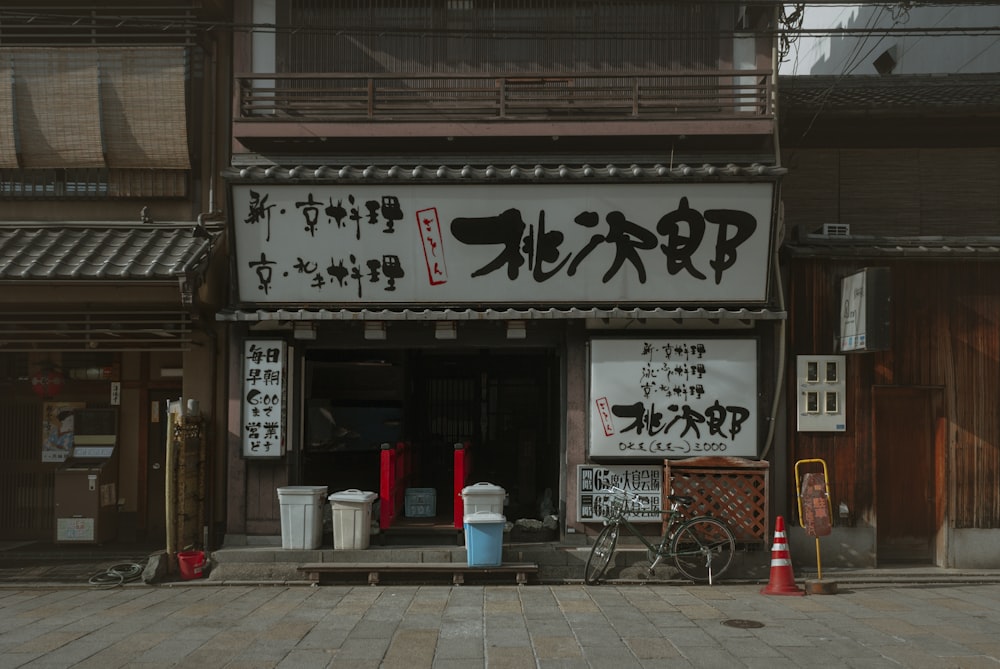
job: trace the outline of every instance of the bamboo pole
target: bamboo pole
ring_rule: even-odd
[[[166,550],[168,557],[169,568],[172,574],[177,571],[176,552],[177,554],[176,541],[174,480],[175,456],[175,417],[174,412],[169,410],[168,404],[165,455],[165,506]]]

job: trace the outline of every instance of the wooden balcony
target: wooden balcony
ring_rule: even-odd
[[[247,147],[259,141],[329,138],[531,137],[535,136],[772,135],[774,125],[771,71],[723,70],[649,74],[559,74],[517,75],[461,74],[434,75],[366,74],[242,74],[235,76],[234,107],[234,138]]]

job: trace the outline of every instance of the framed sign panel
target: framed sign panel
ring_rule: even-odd
[[[245,340],[244,345],[242,375],[242,455],[248,458],[273,458],[282,456],[285,451],[287,388],[286,378],[288,351],[287,343],[282,340]]]
[[[241,304],[336,304],[340,305],[606,303],[763,303],[767,299],[774,190],[773,183],[590,184],[438,184],[393,182],[381,184],[237,184],[232,187],[235,277]]]
[[[714,455],[756,457],[758,434],[758,377],[757,344],[755,339],[679,337],[669,338],[592,339],[590,343],[590,454],[592,458],[657,458]]]
[[[839,343],[841,352],[860,352],[886,350],[890,347],[890,319],[891,297],[890,270],[886,268],[866,268],[841,279],[841,297],[842,303],[840,325]]]
[[[634,502],[629,502],[627,517],[634,522],[662,522],[662,514],[649,512],[662,509],[664,469],[662,465],[578,465],[578,487],[579,495],[577,506],[579,522],[590,522],[603,521],[606,517],[611,497],[606,491],[612,488],[622,489],[636,498]]]

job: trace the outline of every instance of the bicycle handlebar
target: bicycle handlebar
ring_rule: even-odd
[[[617,497],[622,498],[622,501],[629,501],[637,505],[640,510],[652,510],[652,508],[647,502],[643,500],[641,496],[630,492],[622,488],[616,486],[608,489],[597,491],[600,494],[608,494]]]
[[[613,496],[623,507],[625,502],[631,502],[636,505],[637,510],[653,513],[658,512],[665,513],[676,512],[691,501],[684,498],[677,499],[673,496],[669,496],[671,501],[669,508],[658,508],[653,506],[640,495],[616,486],[607,489],[596,491],[599,494],[605,494]]]

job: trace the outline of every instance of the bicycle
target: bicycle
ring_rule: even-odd
[[[641,502],[639,496],[616,487],[598,492],[612,495],[604,527],[595,540],[585,567],[585,584],[596,585],[606,572],[613,556],[622,527],[628,530],[646,546],[650,564],[648,571],[650,576],[661,561],[672,558],[680,574],[693,581],[711,583],[730,569],[735,551],[735,537],[723,521],[707,515],[688,517],[683,509],[694,502],[694,497],[682,495],[668,495],[670,509],[651,509]],[[632,523],[627,516],[633,509],[646,514],[668,515],[665,530],[658,544],[651,543]]]

